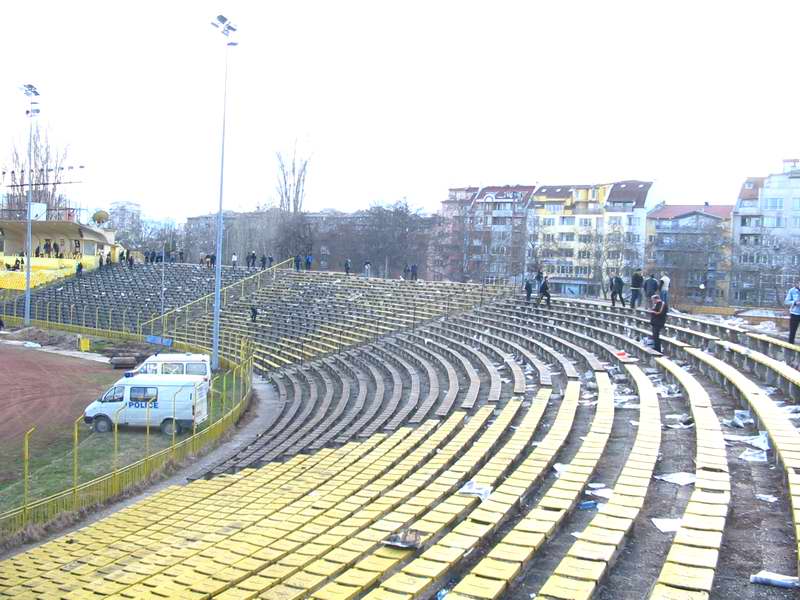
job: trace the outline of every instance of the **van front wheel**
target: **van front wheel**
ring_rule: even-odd
[[[100,433],[108,433],[112,428],[112,422],[106,417],[104,416],[94,417],[92,425],[95,432]]]
[[[171,419],[167,419],[162,422],[160,427],[161,431],[164,435],[171,436],[174,434],[179,434],[181,429],[179,424],[175,420]]]

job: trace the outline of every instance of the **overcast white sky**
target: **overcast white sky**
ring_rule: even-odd
[[[655,195],[671,203],[733,203],[743,177],[780,171],[781,159],[800,155],[800,80],[797,75],[799,2],[613,2],[467,2],[463,1],[345,2],[160,1],[116,2],[11,0],[3,2],[4,31],[0,37],[0,166],[7,164],[5,148],[26,141],[25,99],[17,86],[33,82],[41,91],[42,122],[58,145],[69,145],[70,163],[87,165],[86,183],[71,190],[75,200],[92,209],[120,199],[139,202],[148,215],[180,219],[215,210],[218,198],[224,45],[221,35],[208,24],[220,12],[238,24],[240,46],[231,50],[225,207],[248,210],[273,198],[276,150],[290,150],[296,139],[301,151],[311,154],[306,208],[351,210],[406,197],[415,205],[434,211],[450,186],[598,182],[628,178],[656,180]]]

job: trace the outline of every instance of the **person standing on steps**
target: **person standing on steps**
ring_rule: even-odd
[[[305,258],[305,266],[307,271],[310,271],[312,268],[313,259],[312,255],[308,254]]]
[[[298,252],[294,258],[294,262],[295,272],[299,272],[301,268],[301,264],[302,260],[300,255]]]
[[[797,330],[800,323],[800,278],[798,278],[798,283],[792,288],[788,290],[784,303],[789,307],[790,318],[789,327],[789,336],[788,340],[790,344],[794,344]]]
[[[266,255],[262,254],[260,261],[261,270],[264,270],[266,267],[267,259]]]
[[[653,304],[653,309],[648,311],[651,315],[650,319],[653,341],[653,349],[662,353],[660,338],[660,333],[664,326],[667,318],[668,305],[666,301],[662,299],[659,294],[654,294],[651,299]]]
[[[546,304],[548,309],[552,308],[551,307],[551,298],[549,290],[549,276],[543,276],[542,282],[539,288],[539,292],[536,304],[537,308],[538,307],[543,297],[546,298]]]
[[[530,304],[531,297],[533,289],[533,282],[527,277],[524,284],[524,288],[526,296],[526,303]]]
[[[347,257],[344,264],[344,268],[346,276],[350,276],[349,275],[351,271],[351,260]]]
[[[257,309],[255,305],[251,305],[250,310],[251,318],[251,322],[254,323],[256,322],[258,313]]]
[[[418,277],[418,267],[416,263],[412,263],[411,268],[410,266],[411,280],[413,281],[417,281]]]
[[[235,269],[237,266],[238,258],[236,253],[233,253],[231,258],[232,266]]]
[[[649,307],[652,307],[652,296],[658,292],[659,283],[651,272],[648,277],[643,284],[643,289],[644,297],[647,301]]]
[[[637,303],[642,304],[641,292],[644,281],[643,277],[639,269],[636,269],[631,278],[631,289],[630,306],[632,310],[636,310]]]
[[[625,303],[624,299],[622,295],[624,284],[624,282],[617,272],[615,275],[610,278],[609,286],[611,291],[611,297],[612,307],[615,307],[616,302],[614,301],[618,298],[623,308],[625,307]]]
[[[669,289],[671,280],[665,271],[660,279],[658,285],[659,295],[664,302],[669,302]]]
[[[371,262],[369,261],[365,261],[364,266],[364,276],[368,278],[371,276]]]
[[[269,255],[267,259],[268,259],[268,268],[272,268],[274,260],[272,255]]]

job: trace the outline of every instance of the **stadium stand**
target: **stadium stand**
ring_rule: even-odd
[[[31,295],[31,317],[38,320],[59,322],[94,328],[138,332],[138,326],[144,322],[158,316],[161,310],[161,297],[162,275],[165,281],[164,305],[166,310],[176,309],[213,292],[214,271],[198,265],[180,264],[166,264],[164,270],[160,264],[139,264],[132,268],[116,263],[110,266],[63,280],[55,284],[34,289]],[[223,267],[223,286],[230,285],[257,271],[251,269]],[[24,313],[24,297],[19,297],[3,306],[3,314],[21,317]]]
[[[515,591],[541,555],[553,554],[556,560],[532,591],[543,600],[591,599],[622,561],[644,560],[657,567],[643,598],[692,600],[714,598],[724,538],[736,500],[723,428],[707,381],[753,413],[756,428],[764,430],[787,485],[789,536],[800,532],[800,437],[789,416],[762,388],[774,384],[788,400],[798,398],[797,346],[742,329],[683,315],[670,316],[662,338],[664,354],[650,348],[647,314],[597,302],[553,299],[551,309],[530,305],[506,289],[443,283],[407,282],[277,270],[260,286],[231,296],[223,314],[223,351],[234,357],[241,339],[253,340],[259,370],[271,380],[281,411],[273,425],[208,470],[206,478],[163,490],[104,519],[0,563],[0,598],[134,598],[313,599],[322,600],[431,598],[446,589],[451,600],[501,598]],[[692,418],[691,443],[696,483],[681,511],[680,526],[664,554],[621,558],[624,545],[637,534],[664,446],[661,383],[674,385]],[[555,540],[572,528],[589,483],[608,460],[620,463],[611,476],[608,497],[565,545]],[[163,324],[172,337],[208,348],[211,315],[186,312]],[[617,397],[623,387],[631,388],[638,404],[638,426],[618,431]],[[631,440],[623,456],[609,455],[612,433]],[[207,292],[200,284],[181,299],[187,303]],[[410,540],[411,548],[388,543],[393,535]],[[76,288],[76,294],[93,294],[90,284]],[[250,306],[258,308],[257,322],[250,322]]]

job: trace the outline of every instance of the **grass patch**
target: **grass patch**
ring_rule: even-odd
[[[72,431],[63,431],[63,425],[58,435],[41,436],[37,441],[38,428],[32,439],[30,451],[30,478],[29,497],[30,501],[47,497],[73,487],[73,452]],[[82,423],[79,430],[80,442],[78,447],[79,469],[79,482],[85,482],[113,471],[115,458],[113,433],[95,433]],[[164,436],[157,426],[150,428],[149,441],[144,427],[120,427],[118,433],[118,450],[116,457],[118,467],[129,465],[145,457],[149,446],[149,453],[152,454],[171,446],[172,436]],[[0,447],[0,452],[6,449],[4,460],[17,476],[4,485],[0,484],[0,513],[19,507],[24,502],[24,487],[22,479],[22,449],[20,445],[12,448]],[[198,428],[198,432],[223,417],[223,377],[218,377],[209,398],[209,419]],[[235,401],[232,374],[228,372],[225,376],[225,410],[230,410]],[[176,436],[176,443],[190,436],[191,431]],[[236,392],[240,393],[240,382],[237,377]]]

